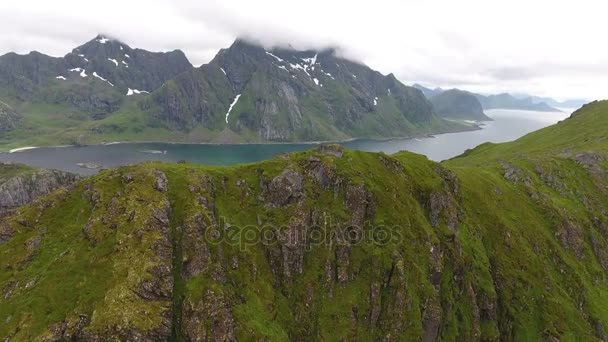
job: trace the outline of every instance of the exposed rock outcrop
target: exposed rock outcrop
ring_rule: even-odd
[[[60,188],[68,186],[81,179],[81,177],[77,175],[65,172],[54,170],[36,170],[32,171],[27,171],[10,178],[0,184],[0,211],[19,207],[30,203],[39,197],[47,195]],[[0,164],[0,168],[2,168],[3,164]]]

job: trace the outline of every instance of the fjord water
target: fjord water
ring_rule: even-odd
[[[212,165],[228,165],[258,161],[271,158],[277,154],[314,148],[317,144],[254,144],[228,145],[205,145],[154,143],[127,143],[119,144],[77,147],[45,148],[34,149],[13,153],[0,153],[0,162],[16,162],[38,167],[51,168],[86,174],[95,174],[97,169],[80,168],[77,164],[88,163],[95,164],[103,168],[108,168],[150,161],[177,162],[183,160],[194,163]],[[495,121],[483,122],[481,130],[437,135],[433,137],[417,139],[369,140],[356,140],[342,143],[346,148],[391,154],[402,150],[406,150],[425,155],[430,159],[437,161],[445,160],[458,155],[469,149],[486,142],[505,142],[514,140],[526,134],[558,122],[568,117],[572,111],[564,109],[563,112],[544,112],[501,110],[488,110],[484,112]]]

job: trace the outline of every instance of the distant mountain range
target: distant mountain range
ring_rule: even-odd
[[[300,51],[289,49],[267,49],[238,38],[228,49],[222,49],[210,63],[195,69],[180,50],[158,53],[132,48],[119,40],[100,35],[59,59],[36,52],[23,55],[12,53],[0,56],[0,100],[6,105],[0,114],[0,146],[29,144],[44,145],[100,143],[106,141],[263,142],[274,141],[308,141],[399,137],[473,129],[468,125],[444,120],[437,115],[432,105],[421,92],[400,82],[391,74],[385,76],[362,64],[337,57],[334,50]]]
[[[439,116],[446,118],[460,119],[482,121],[491,121],[492,119],[485,115],[482,105],[479,100],[474,94],[456,89],[453,89],[437,93],[429,98]]]
[[[590,101],[580,99],[576,99],[560,102],[548,97],[538,97],[525,94],[511,94],[505,93],[494,95],[485,95],[470,93],[476,96],[484,109],[511,109],[520,110],[543,111],[559,111],[559,108],[578,108]],[[428,99],[447,91],[441,88],[430,89],[419,84],[412,85],[423,92]]]

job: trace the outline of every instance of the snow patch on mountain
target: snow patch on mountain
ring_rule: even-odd
[[[335,79],[332,74],[329,73],[322,70],[320,71],[325,74],[327,76],[334,80],[335,80]]]
[[[226,71],[222,68],[219,69],[225,74],[223,75],[227,75]]]
[[[284,60],[273,54],[271,52],[265,51],[266,54],[274,58],[278,61],[280,62],[284,62]]]
[[[115,59],[108,58],[107,60],[115,64],[116,67],[118,67],[118,61]]]
[[[70,69],[67,71],[74,72],[80,72],[80,76],[83,77],[83,78],[89,76],[86,73],[85,69],[79,68],[72,68],[74,69]]]
[[[135,89],[128,88],[127,96],[131,96],[135,94],[140,94],[145,93],[149,94],[149,92],[148,91]]]
[[[109,40],[110,42],[110,39],[105,37],[101,37],[100,39],[97,39],[97,43],[98,42],[102,44],[104,44],[108,42]]]
[[[66,80],[67,79],[63,76],[57,76],[54,78],[62,80]]]
[[[93,72],[93,76],[105,82],[106,82],[113,87],[114,87],[114,85],[106,79],[102,77],[95,72]]]
[[[228,124],[229,116],[233,108],[236,104],[241,96],[241,94],[238,94],[233,101],[229,107],[228,112],[226,113],[225,120]]]

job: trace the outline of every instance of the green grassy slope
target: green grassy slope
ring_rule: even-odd
[[[508,144],[484,146],[442,165],[405,151],[391,156],[325,147],[305,152],[285,155],[266,162],[229,167],[207,167],[184,164],[146,164],[105,171],[76,185],[72,191],[60,191],[1,220],[0,231],[8,240],[0,246],[0,336],[16,340],[48,339],[155,340],[231,339],[248,340],[469,340],[604,340],[608,316],[608,175],[606,134],[608,102],[586,106],[571,119]],[[334,236],[321,243],[319,236]]]

